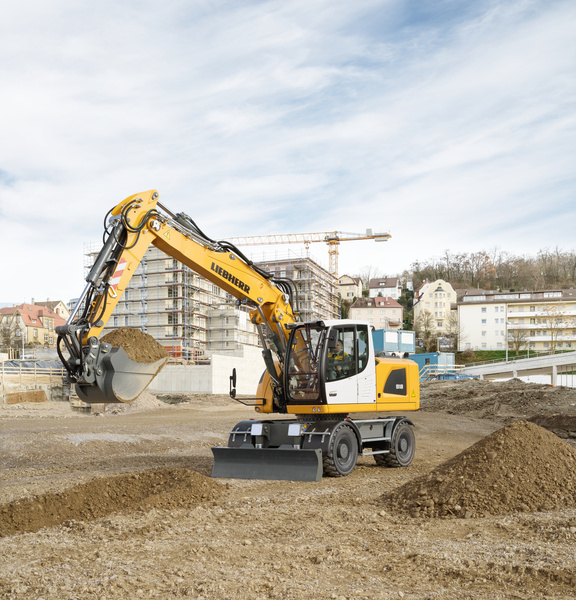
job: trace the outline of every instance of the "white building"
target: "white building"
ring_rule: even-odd
[[[379,279],[371,279],[369,282],[369,297],[373,298],[378,296],[389,297],[395,300],[399,299],[402,293],[402,287],[398,278],[383,278]]]
[[[450,283],[440,279],[430,283],[426,282],[418,291],[418,295],[415,299],[414,304],[414,323],[416,324],[418,320],[428,317],[428,322],[429,328],[433,337],[447,333],[451,326],[450,317],[452,306],[457,300],[457,296],[456,292]]]
[[[576,350],[576,290],[547,290],[541,291],[507,292],[485,292],[469,293],[459,298],[458,304],[459,338],[459,350],[473,349],[484,350],[506,349],[506,339],[509,349],[525,350],[527,348],[536,352],[544,352],[556,350]]]

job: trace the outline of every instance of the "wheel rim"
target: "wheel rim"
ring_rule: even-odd
[[[398,457],[403,461],[404,461],[410,458],[412,451],[412,447],[410,441],[409,435],[406,433],[402,433],[398,440],[397,451],[398,449]]]
[[[337,433],[333,449],[333,455],[334,466],[341,475],[346,475],[353,471],[356,464],[358,451],[354,434],[350,428],[346,427]]]

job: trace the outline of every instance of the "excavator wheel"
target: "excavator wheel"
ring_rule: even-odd
[[[406,467],[412,462],[415,452],[415,437],[412,427],[405,421],[401,421],[395,428],[392,434],[390,452],[387,454],[375,454],[374,459],[379,466],[390,467]]]
[[[329,445],[327,454],[323,456],[323,467],[325,476],[339,477],[349,475],[355,468],[358,456],[358,443],[356,435],[350,426],[343,424],[338,427],[332,434]]]

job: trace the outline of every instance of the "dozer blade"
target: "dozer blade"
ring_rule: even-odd
[[[128,357],[123,348],[113,348],[108,352],[99,354],[97,361],[93,367],[95,375],[96,383],[85,383],[79,382],[76,386],[76,391],[80,399],[87,403],[129,403],[136,399],[146,388],[167,362],[169,358],[164,358],[152,363],[139,363],[132,360]]]
[[[323,471],[322,454],[320,449],[264,448],[240,447],[213,447],[214,462],[212,477],[219,478],[260,479],[297,481],[321,481]]]

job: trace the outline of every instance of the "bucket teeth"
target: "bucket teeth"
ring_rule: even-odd
[[[298,481],[320,481],[322,477],[323,465],[321,449],[264,448],[242,447],[213,447],[214,463],[212,477],[219,478],[260,479]]]

